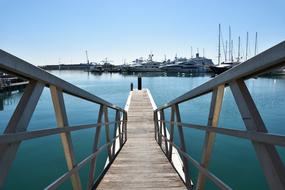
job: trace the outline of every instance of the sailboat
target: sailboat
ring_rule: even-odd
[[[221,63],[221,43],[221,26],[219,23],[219,41],[218,58],[218,65],[214,65],[209,67],[214,73],[218,75],[235,66],[239,64],[240,62],[240,37],[238,37],[238,56],[237,61],[234,61],[233,58],[233,41],[231,38],[231,27],[229,27],[229,61],[227,61],[227,56],[225,52],[225,61]],[[247,34],[247,47],[248,45],[248,32]]]

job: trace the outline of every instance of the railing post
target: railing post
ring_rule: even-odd
[[[102,125],[102,119],[103,115],[104,107],[103,105],[100,105],[100,107],[97,120],[98,127],[96,129],[92,152],[95,153],[98,149],[98,145],[100,141],[100,136]],[[91,160],[90,165],[89,175],[88,188],[89,190],[92,189],[93,186],[94,176],[96,169],[96,160],[97,156],[96,156]]]
[[[224,91],[224,85],[219,86],[213,90],[209,115],[208,120],[208,126],[217,127],[223,99]],[[201,164],[204,168],[207,168],[210,161],[213,146],[215,138],[215,133],[206,132],[203,149]],[[197,190],[201,190],[204,189],[205,181],[205,175],[200,171],[198,176],[197,185]]]
[[[159,146],[162,146],[162,127],[163,123],[162,118],[162,110],[160,110],[159,113],[160,117],[159,118],[160,122],[159,120],[158,131],[158,136],[159,134],[158,138],[158,142]]]
[[[105,129],[106,143],[110,143],[110,135],[109,122],[108,113],[108,109],[105,105],[104,107],[104,125]],[[107,149],[108,155],[110,161],[112,160],[111,145],[109,145],[111,144],[107,145]]]
[[[122,116],[120,110],[119,112],[119,116],[118,120],[119,124],[118,126],[119,136],[120,134],[119,138],[120,142],[120,147],[124,146],[123,145],[123,137],[122,128],[123,122],[120,120],[123,119],[123,114]]]
[[[4,134],[11,133],[22,132],[26,131],[27,128],[33,113],[40,97],[44,88],[44,84],[38,82],[32,81],[31,80],[29,84],[26,88],[23,95],[22,96],[4,132]],[[18,143],[6,144],[0,144],[0,169],[1,167],[0,174],[0,188],[4,185],[4,181],[8,173],[8,171],[16,155],[20,142],[16,142]]]
[[[68,127],[68,121],[66,112],[64,102],[63,94],[61,90],[54,86],[50,86],[50,89],[53,103],[57,122],[57,127],[61,128]],[[75,161],[74,151],[73,148],[71,136],[70,132],[66,132],[60,134],[66,160],[69,171],[70,170],[74,168],[76,164]],[[71,176],[71,180],[73,188],[74,189],[78,190],[82,189],[80,179],[78,172],[77,172]]]
[[[152,113],[154,113],[154,125],[155,139],[157,143],[158,141],[158,136],[157,138],[158,134],[158,116],[157,115],[158,111],[156,110]]]
[[[171,111],[170,126],[170,137],[169,141],[170,139],[169,148],[169,153],[168,158],[171,163],[172,161],[172,153],[173,147],[172,142],[173,144],[174,130],[174,122],[175,116],[174,118],[175,107],[173,106],[171,106]]]
[[[271,189],[275,189],[278,190],[285,189],[285,171],[284,166],[280,157],[274,145],[256,142],[252,141],[253,146],[255,150],[257,157],[260,163],[268,183]],[[251,132],[261,132],[268,133],[264,123],[248,90],[243,80],[238,80],[230,83],[230,87],[235,99],[237,105],[242,117],[247,130]]]
[[[121,141],[121,136],[120,127],[117,126],[120,126],[120,114],[119,110],[116,110],[115,124],[114,125],[113,138],[115,138],[117,133],[117,127],[118,129],[119,139],[120,145],[122,144]],[[116,150],[116,141],[118,140],[114,140],[112,151],[112,157],[114,158],[116,152],[115,148]]]
[[[127,112],[125,112],[127,111],[123,112],[123,133],[125,137],[124,142],[128,141],[127,140]]]
[[[161,113],[161,118],[163,131],[165,138],[164,136],[165,146],[165,152],[168,157],[168,145],[167,136],[165,122],[165,116],[163,108],[160,113]]]
[[[179,136],[180,142],[180,149],[184,152],[186,153],[186,147],[184,137],[183,128],[181,124],[178,124],[182,122],[181,121],[180,113],[178,104],[175,104],[174,107],[175,107],[175,111],[177,124]],[[189,172],[188,160],[187,159],[184,155],[181,155],[183,162],[183,166],[185,177],[185,181],[187,188],[191,189],[191,182]]]

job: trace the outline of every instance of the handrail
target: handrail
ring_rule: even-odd
[[[156,140],[164,151],[170,162],[172,161],[172,146],[177,147],[183,159],[183,163],[185,176],[185,181],[191,181],[189,173],[188,161],[190,160],[199,171],[196,187],[199,190],[204,189],[206,177],[222,189],[226,189],[230,188],[207,169],[210,161],[216,133],[250,140],[255,150],[256,155],[260,163],[269,186],[272,189],[285,189],[285,171],[283,163],[275,146],[285,146],[285,136],[268,133],[267,129],[246,85],[245,80],[258,75],[265,73],[282,66],[285,65],[285,40],[277,45],[250,59],[238,65],[219,75],[213,79],[195,88],[154,110],[155,136]],[[181,121],[179,109],[179,104],[196,98],[204,95],[212,92],[212,96],[208,120],[208,124],[204,126],[200,125],[185,123]],[[229,86],[239,110],[241,116],[246,127],[246,131],[222,128],[218,128],[218,122],[223,100],[225,86]],[[184,134],[182,128],[191,128],[205,131],[205,137],[202,156],[200,163],[187,154],[184,139]],[[174,127],[178,127],[180,147],[173,143],[174,131]],[[164,114],[166,109],[171,109],[171,116],[170,121],[166,121]],[[170,136],[168,140],[166,133],[166,123],[170,124]],[[187,188],[192,189],[188,182]],[[164,143],[161,142],[164,137]]]
[[[88,189],[92,189],[94,185],[94,180],[96,165],[96,155],[104,149],[102,148],[107,148],[109,162],[111,164],[127,140],[127,112],[123,109],[100,98],[43,70],[4,51],[0,49],[0,70],[28,80],[29,82],[4,132],[0,137],[0,188],[2,187],[16,154],[21,142],[30,139],[53,135],[60,135],[67,165],[68,171],[46,188],[49,189],[54,189],[70,177],[73,189],[81,190],[82,188],[79,172],[80,168],[90,161],[90,166],[88,184]],[[84,125],[69,126],[68,122],[63,93],[69,94],[78,98],[98,104],[100,107],[98,115],[97,123]],[[27,132],[27,128],[33,113],[45,86],[49,88],[51,95],[57,123],[57,128],[51,128],[32,131]],[[92,153],[80,162],[76,164],[72,142],[71,133],[80,130],[88,129],[92,127],[96,129]],[[101,131],[102,126],[105,128],[106,143],[100,147],[99,146]],[[108,108],[115,110],[115,121],[109,122],[109,117]],[[114,125],[114,134],[110,135],[110,125]],[[115,143],[119,137],[118,145]],[[95,183],[99,180],[96,178]]]
[[[174,104],[178,104],[189,100],[208,93],[212,91],[216,87],[222,84],[226,84],[237,79],[247,79],[254,76],[267,72],[283,65],[285,65],[285,40],[275,46],[240,64],[217,76],[213,79],[199,86],[184,94],[165,104],[156,109],[159,110],[167,108]]]

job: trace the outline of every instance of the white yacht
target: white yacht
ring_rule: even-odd
[[[143,58],[136,59],[136,60],[132,62],[134,63],[130,65],[128,69],[128,71],[133,72],[157,72],[161,71],[160,66],[161,66],[161,62],[159,62],[153,61],[153,54],[150,54],[147,60],[143,60]]]
[[[195,58],[189,58],[191,59],[183,58],[179,58],[175,57],[175,60],[171,63],[160,67],[163,71],[170,72],[174,72],[193,73],[201,73],[208,72],[210,71],[209,67],[213,65],[213,63],[211,59],[208,59],[204,57],[200,57],[199,54],[200,53],[197,53]]]

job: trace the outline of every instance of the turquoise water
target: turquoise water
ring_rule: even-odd
[[[26,141],[21,144],[3,189],[42,189],[61,175],[67,170],[59,135],[55,135]],[[217,134],[209,170],[228,184],[234,189],[269,189],[260,167],[253,148],[249,141]],[[285,78],[279,77],[250,79],[246,83],[270,133],[284,134],[285,113],[284,109],[285,103]],[[129,91],[131,81],[136,85],[137,77],[133,75],[109,74],[96,75],[82,71],[52,71],[51,73],[119,106],[124,107]],[[147,74],[143,79],[143,88],[149,88],[157,105],[161,105],[205,82],[212,78],[208,75],[183,75]],[[64,95],[68,117],[69,125],[87,124],[96,123],[99,106],[68,95]],[[46,128],[54,128],[56,124],[49,89],[45,89],[38,104],[29,126],[28,131]],[[182,121],[200,124],[206,124],[209,111],[210,100],[211,94],[180,104]],[[221,127],[244,130],[244,126],[230,90],[226,88],[219,125]],[[89,129],[72,133],[72,139],[75,152],[76,161],[79,162],[91,153],[95,129]],[[204,132],[192,129],[184,129],[187,146],[187,150],[195,159],[200,160],[204,138]],[[0,133],[3,131],[9,120],[22,93],[18,93],[4,98],[4,111],[0,111]],[[83,186],[86,187],[89,165],[81,170],[80,175]],[[105,163],[106,152],[102,152],[99,157],[100,167],[97,172],[97,176]],[[190,173],[194,183],[198,175],[196,169],[190,164],[191,169]],[[70,181],[66,181],[59,189],[70,189]],[[277,147],[284,160],[285,156],[284,148]],[[208,182],[207,189],[215,189],[214,185]],[[114,112],[110,110],[110,120],[114,120]],[[101,141],[102,145],[105,141],[103,131]],[[166,118],[169,119],[169,111],[166,111]],[[177,137],[175,142],[179,143]]]

